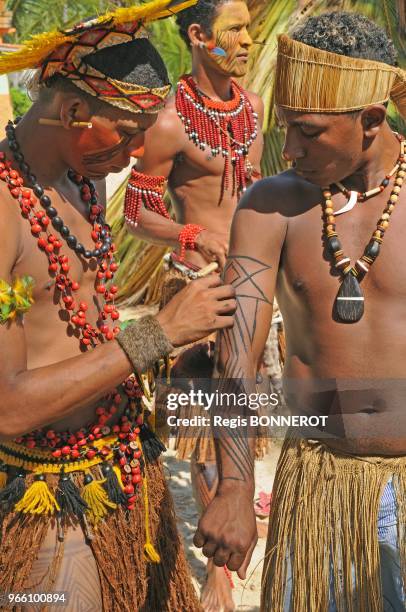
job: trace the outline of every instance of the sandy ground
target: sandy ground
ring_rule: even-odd
[[[179,529],[182,535],[187,555],[195,580],[196,588],[200,590],[204,583],[205,575],[205,558],[199,549],[195,548],[192,542],[198,520],[198,514],[193,499],[190,472],[190,463],[186,461],[180,461],[175,458],[174,452],[169,450],[164,458],[169,485],[174,498],[177,514]],[[260,538],[250,565],[247,579],[243,582],[233,572],[233,580],[235,585],[234,598],[237,609],[251,612],[259,611],[260,595],[260,587],[263,559],[265,551],[265,538]],[[280,441],[274,441],[269,453],[262,462],[256,462],[256,487],[257,491],[263,490],[269,493],[272,489],[275,469],[281,446]]]

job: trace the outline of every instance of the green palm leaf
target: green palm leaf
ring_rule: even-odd
[[[35,34],[56,29],[65,29],[72,26],[79,21],[86,18],[101,14],[115,7],[128,6],[135,3],[128,0],[71,0],[67,3],[66,0],[9,0],[7,9],[13,11],[13,26],[17,29],[13,39],[16,42],[20,42]]]
[[[274,175],[286,166],[280,157],[282,138],[275,126],[273,112],[273,99],[274,73],[278,33],[289,31],[310,15],[315,15],[333,10],[343,10],[354,11],[365,15],[384,27],[394,42],[399,54],[400,66],[406,66],[405,31],[405,0],[313,0],[278,0],[266,5],[260,0],[247,0],[252,17],[252,36],[254,40],[254,50],[250,59],[250,68],[244,84],[246,88],[256,92],[263,98],[265,106],[265,119],[264,123],[265,143],[262,165],[264,176]],[[390,104],[389,113],[389,120],[393,128],[404,133],[406,127],[404,122],[396,113],[394,107]]]

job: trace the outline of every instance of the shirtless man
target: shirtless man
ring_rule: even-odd
[[[404,250],[402,229],[406,223],[406,160],[404,140],[393,133],[386,119],[386,103],[391,97],[403,115],[406,111],[406,74],[396,67],[396,51],[385,33],[371,21],[354,13],[334,12],[309,19],[292,37],[280,36],[276,83],[276,109],[280,124],[287,130],[283,154],[295,168],[255,184],[241,201],[234,220],[225,280],[235,279],[238,306],[234,330],[221,333],[218,368],[220,389],[250,390],[272,316],[272,298],[276,292],[286,328],[287,352],[285,373],[293,414],[329,415],[326,431],[292,431],[285,441],[275,479],[263,576],[262,607],[263,612],[346,610],[405,610],[405,579],[400,568],[405,558],[406,434],[404,403],[406,369],[404,314],[406,274],[402,265],[395,265]],[[253,480],[252,440],[243,427],[233,439],[225,428],[218,428],[219,485],[216,495],[200,522],[194,543],[219,566],[226,564],[243,578],[256,541],[255,517],[252,510]]]
[[[33,592],[65,592],[65,604],[71,610],[149,610],[199,609],[177,533],[173,509],[157,457],[161,447],[148,425],[134,376],[149,368],[173,349],[233,323],[233,288],[222,286],[216,277],[205,278],[186,288],[155,317],[146,317],[119,332],[114,301],[116,287],[110,284],[116,270],[110,233],[103,219],[105,203],[103,195],[98,199],[92,181],[104,192],[104,177],[127,166],[132,152],[142,146],[145,131],[152,126],[170,88],[165,67],[158,53],[139,29],[139,10],[152,19],[156,11],[162,16],[163,6],[151,10],[145,5],[128,10],[124,24],[120,13],[79,26],[63,39],[61,35],[41,39],[17,55],[0,57],[0,70],[37,67],[38,99],[20,122],[6,126],[6,139],[0,143],[0,230],[2,253],[0,260],[0,388],[2,400],[0,422],[0,508],[1,530],[0,557],[0,593]],[[144,552],[155,563],[162,559],[159,567],[145,563]]]
[[[177,18],[182,38],[192,50],[192,74],[181,78],[176,93],[167,103],[156,123],[146,136],[143,156],[139,160],[130,180],[125,216],[137,237],[162,245],[172,247],[174,251],[169,261],[170,265],[183,265],[192,272],[216,260],[223,269],[227,252],[230,226],[238,200],[247,184],[258,178],[263,147],[261,128],[263,116],[263,102],[256,94],[235,88],[234,79],[246,75],[248,55],[252,42],[248,32],[250,16],[244,0],[199,0],[197,5],[182,12]],[[192,461],[192,474],[196,496],[200,510],[206,506],[215,492],[217,477],[214,460],[214,449],[196,440]],[[207,582],[202,593],[202,605],[207,612],[234,609],[229,577],[209,561]],[[178,457],[189,458],[194,443],[191,430],[178,433]],[[204,125],[205,111],[218,110],[229,113],[239,108],[242,101],[241,109],[231,121],[218,118]],[[176,223],[170,220],[162,201],[163,187],[166,180],[174,208]],[[232,136],[224,146],[226,154],[238,158],[234,166],[230,159],[212,152],[223,137],[222,131]],[[191,355],[182,355],[173,375],[186,379]],[[160,191],[161,209],[152,193],[146,198],[134,189],[151,189],[151,176]],[[241,142],[239,122],[244,115],[244,125],[254,127],[243,136],[245,145]],[[208,378],[211,374],[205,374],[205,363],[194,369],[193,377]],[[197,142],[190,137],[193,130],[206,145],[202,151]],[[204,110],[199,110],[184,97],[185,92]],[[172,275],[171,269],[161,294],[165,294]],[[140,194],[140,203],[132,202],[136,193]],[[246,156],[236,152],[246,146]]]
[[[189,134],[185,129],[185,122],[178,115],[181,102],[176,95],[170,98],[153,128],[146,136],[143,155],[137,163],[136,170],[150,176],[166,179],[174,207],[176,222],[172,222],[153,211],[142,208],[134,232],[137,236],[151,242],[172,247],[176,252],[180,252],[179,237],[186,224],[200,225],[204,229],[195,236],[194,247],[187,250],[185,262],[201,267],[214,260],[224,267],[232,218],[238,199],[246,185],[259,174],[263,145],[261,130],[263,115],[263,104],[261,98],[254,93],[241,90],[248,102],[243,103],[247,113],[255,112],[255,137],[252,144],[246,143],[248,155],[242,160],[245,176],[232,188],[232,168],[229,168],[230,180],[229,188],[221,192],[225,171],[225,158],[220,154],[214,156],[210,149],[212,144],[210,134],[205,134],[207,141],[206,150],[201,150],[189,136],[191,130],[196,128],[194,117],[185,117],[191,120]],[[196,6],[184,11],[177,18],[182,37],[191,48],[192,58],[192,79],[188,82],[196,85],[197,102],[206,108],[211,109],[210,103],[218,104],[227,113],[241,98],[240,90],[232,90],[233,79],[244,76],[247,69],[248,55],[252,42],[248,32],[250,17],[245,0],[199,0]],[[221,43],[224,55],[215,55],[214,51]],[[229,145],[233,154],[235,147],[230,138]],[[214,132],[219,132],[214,123]]]

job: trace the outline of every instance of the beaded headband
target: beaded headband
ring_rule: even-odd
[[[390,99],[394,102],[402,116],[406,117],[406,71],[384,63],[341,55],[322,50],[291,39],[285,34],[279,36],[275,91],[275,103],[281,107],[297,111],[309,112],[332,113],[348,112],[361,109],[373,104],[385,103]]]
[[[137,39],[148,37],[144,24],[176,13],[195,4],[198,0],[155,0],[144,5],[119,9],[92,20],[81,23],[71,30],[54,32],[37,35],[27,42],[19,52],[0,54],[0,74],[33,68],[41,69],[39,83],[44,83],[57,74],[71,80],[73,84],[88,94],[96,97],[109,104],[133,113],[156,113],[163,107],[171,88],[169,84],[163,87],[151,88],[114,79],[108,76],[86,63],[86,58],[102,49],[131,42]]]

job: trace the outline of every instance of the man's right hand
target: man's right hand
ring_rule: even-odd
[[[245,580],[248,566],[258,539],[255,514],[253,507],[253,496],[247,485],[244,483],[230,488],[228,492],[218,490],[215,497],[207,507],[200,519],[196,533],[193,540],[196,547],[201,548],[204,555],[209,558],[213,558],[214,564],[220,567],[227,565],[228,569],[237,572],[240,579]]]
[[[234,314],[236,309],[235,290],[231,285],[223,285],[218,274],[213,274],[207,277],[193,281],[173,297],[155,317],[174,347],[182,346],[201,339],[220,329],[232,327],[234,322]]]
[[[203,230],[196,238],[195,243],[197,251],[202,255],[207,262],[217,261],[221,271],[224,268],[226,261],[228,250],[228,237],[225,235],[209,231],[210,230]]]

